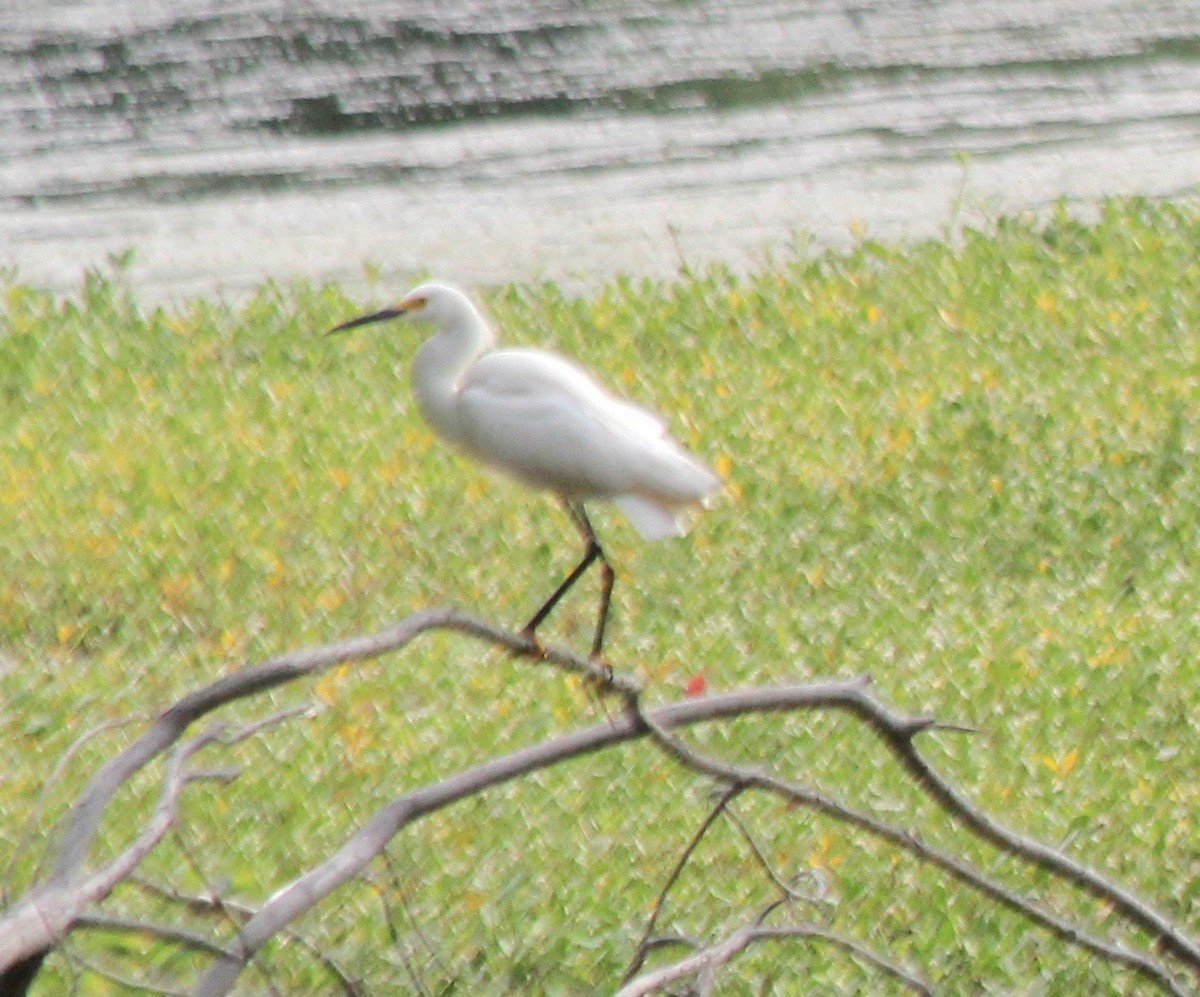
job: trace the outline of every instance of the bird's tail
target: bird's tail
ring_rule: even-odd
[[[686,464],[678,462],[675,469],[677,473],[676,490],[673,494],[660,490],[657,494],[631,493],[615,496],[613,501],[645,539],[655,540],[684,535],[687,531],[687,511],[698,506],[707,506],[714,493],[721,487],[721,479],[701,463],[689,458]]]
[[[628,492],[613,497],[615,503],[644,538],[652,540],[684,535],[687,531],[687,509],[707,505],[709,499],[723,486],[720,477],[700,460],[666,435],[652,441],[644,441],[639,457],[643,460]]]
[[[642,537],[648,540],[656,540],[685,535],[686,529],[681,517],[679,509],[654,500],[635,495],[623,495],[615,498],[614,502],[629,520]]]

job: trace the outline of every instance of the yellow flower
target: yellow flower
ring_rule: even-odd
[[[1045,766],[1057,775],[1061,777],[1068,775],[1076,766],[1080,757],[1079,749],[1071,749],[1059,759],[1049,755],[1043,755],[1040,760]]]
[[[339,608],[346,600],[344,593],[338,589],[332,587],[324,590],[317,596],[317,604],[320,609],[326,612],[331,612]]]
[[[808,856],[808,863],[813,869],[822,868],[834,869],[844,861],[844,855],[832,852],[836,840],[832,834],[826,834],[821,837],[817,848]]]

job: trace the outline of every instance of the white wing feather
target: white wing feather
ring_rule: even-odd
[[[665,425],[656,415],[610,395],[579,367],[556,355],[534,350],[508,349],[484,355],[469,368],[458,388],[463,444],[477,457],[528,484],[557,491],[569,499],[614,498],[639,531],[649,537],[681,534],[675,515],[676,507],[697,502],[720,486],[718,477],[666,435]]]

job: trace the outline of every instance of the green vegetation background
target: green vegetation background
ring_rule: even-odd
[[[577,298],[550,286],[502,287],[486,300],[507,341],[558,347],[669,417],[677,434],[722,469],[730,487],[686,540],[646,546],[611,512],[594,517],[620,568],[609,648],[615,667],[641,675],[655,700],[677,698],[698,675],[713,689],[870,673],[881,698],[981,730],[926,738],[930,754],[990,813],[1097,866],[1198,929],[1197,568],[1200,420],[1200,212],[1190,205],[1114,199],[1083,223],[1062,207],[1046,219],[1004,218],[945,240],[897,247],[864,239],[851,252],[789,255],[746,277],[716,268],[661,282],[619,280]],[[0,318],[0,748],[0,869],[8,898],[30,882],[55,820],[97,764],[136,733],[136,723],[97,730],[62,773],[58,759],[86,730],[151,713],[198,684],[276,652],[379,628],[418,607],[451,602],[505,623],[520,623],[577,556],[570,524],[550,501],[491,478],[437,444],[417,416],[406,379],[417,333],[396,328],[325,340],[320,331],[406,288],[380,288],[376,301],[350,301],[338,288],[264,286],[250,301],[142,308],[117,277],[90,276],[78,296],[61,297],[9,281]],[[434,991],[585,993],[618,977],[665,872],[710,805],[706,786],[643,747],[632,747],[463,804],[404,833],[372,884],[347,888],[301,926],[377,992],[409,986],[408,959]],[[148,862],[147,876],[193,893],[218,888],[253,902],[329,851],[386,799],[487,757],[601,717],[585,693],[559,677],[453,637],[432,637],[405,653],[240,707],[237,718],[311,701],[314,714],[231,752],[245,772],[233,787],[192,791],[178,832]],[[918,968],[950,992],[1134,993],[1137,981],[1067,948],[910,861],[827,821],[758,800],[739,808],[781,870],[824,869],[832,888],[809,914]],[[1106,931],[1106,912],[966,840],[911,790],[883,750],[847,720],[793,716],[696,733],[708,748],[765,762],[967,853],[999,876]],[[703,938],[738,924],[772,893],[734,831],[724,826],[703,846],[667,926]],[[732,992],[887,992],[887,983],[835,951],[795,944],[748,956],[730,976]],[[139,938],[78,934],[70,944],[88,958],[168,979],[193,965]],[[329,977],[304,951],[280,942],[246,976],[249,993],[269,979],[283,992],[330,990]],[[122,795],[108,822],[101,856],[121,846],[154,798],[156,769]],[[547,636],[584,648],[594,607],[592,589],[578,590]],[[57,959],[40,992],[105,993],[121,988]],[[168,917],[145,893],[128,888],[113,898],[117,908]]]

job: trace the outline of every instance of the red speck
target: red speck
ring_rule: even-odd
[[[706,692],[707,686],[707,681],[704,673],[697,673],[689,678],[685,686],[686,694],[690,697],[697,697],[701,696]]]

